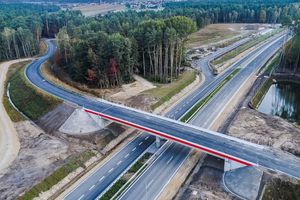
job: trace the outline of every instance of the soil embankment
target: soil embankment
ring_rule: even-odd
[[[17,133],[15,128],[3,105],[3,94],[7,91],[3,91],[5,90],[4,84],[6,79],[6,76],[9,66],[15,63],[22,62],[22,61],[31,60],[29,59],[18,59],[20,60],[16,60],[5,62],[0,64],[0,99],[1,97],[0,111],[1,115],[0,116],[0,157],[0,178],[2,174],[2,171],[6,168],[11,164],[18,154],[20,147],[20,145]]]

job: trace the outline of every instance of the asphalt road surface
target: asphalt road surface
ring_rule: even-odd
[[[139,178],[124,194],[120,199],[131,199],[136,196],[140,199],[156,199],[165,186],[175,174],[190,152],[189,148],[178,144],[173,143],[171,147],[156,160]],[[250,75],[252,74],[266,62],[268,58],[276,52],[280,46],[280,42],[270,46],[264,45],[263,48],[259,48],[255,51],[258,55],[251,54],[244,59],[243,59],[234,66],[244,67],[229,83],[225,85],[219,93],[192,119],[190,123],[201,127],[208,128],[214,121],[214,120],[230,100],[234,94]],[[173,148],[180,149],[173,152],[171,149],[175,149]],[[236,149],[233,145],[232,149]],[[263,49],[264,51],[260,53]]]
[[[66,200],[79,199],[94,199],[107,191],[114,182],[116,180],[136,161],[155,140],[154,136],[144,133],[143,133],[134,139],[120,151],[118,152],[109,160],[86,179],[84,180],[73,190],[65,197]],[[250,38],[246,38],[226,47],[222,48],[203,59],[197,65],[204,75],[206,77],[203,85],[206,85],[217,79],[221,79],[225,78],[227,73],[219,77],[212,75],[209,69],[209,61],[241,45],[250,40]],[[185,104],[186,100],[181,101],[165,115],[170,118],[178,119],[188,110],[190,105]],[[190,95],[187,99],[191,99],[191,96],[194,101],[190,104],[197,102],[201,96],[195,95]],[[202,89],[201,85],[193,94],[198,94],[200,89]],[[139,144],[145,139],[143,138],[147,138],[147,144],[146,142],[141,145]],[[55,49],[49,45],[50,48],[49,53]],[[135,153],[130,153],[134,148],[136,148]],[[111,169],[115,169],[111,171]]]
[[[97,101],[75,94],[53,85],[47,81],[44,80],[40,73],[40,66],[54,51],[54,47],[50,44],[48,53],[31,64],[26,71],[26,75],[32,83],[44,90],[67,101],[72,102],[89,109],[88,111],[94,112],[95,111],[104,117],[127,124],[132,123],[138,125],[138,128],[142,130],[146,130],[153,133],[153,134],[163,136],[169,139],[172,139],[182,143],[187,142],[194,147],[216,154],[222,157],[226,156],[241,162],[245,162],[251,164],[258,164],[267,168],[278,170],[294,176],[299,176],[299,169],[293,165],[295,164],[299,164],[298,160],[290,160],[280,155],[273,155],[274,152],[268,149],[262,147],[258,148],[257,145],[253,145],[236,139],[184,124],[172,120],[127,108],[104,101]],[[289,163],[290,168],[286,168],[284,163]],[[110,168],[110,172],[114,172],[114,169]],[[274,161],[272,165],[270,165],[270,161]],[[94,187],[90,187],[89,190],[93,190]],[[256,147],[256,151],[252,150]]]

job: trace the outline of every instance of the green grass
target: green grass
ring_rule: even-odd
[[[279,66],[280,62],[280,54],[276,54],[278,55],[272,60],[270,64],[268,64],[265,70],[265,73],[269,74],[270,76],[273,71],[275,69]]]
[[[216,88],[207,96],[200,101],[189,110],[181,119],[182,122],[188,122],[197,112],[200,109],[210,101],[225,85],[228,82],[241,70],[241,68],[237,68],[220,83],[217,88]]]
[[[55,185],[64,178],[79,167],[83,167],[85,162],[89,160],[91,158],[96,155],[95,153],[89,150],[87,150],[78,155],[71,158],[70,159],[67,163],[60,167],[42,181],[36,185],[26,192],[22,196],[17,199],[20,200],[30,200],[36,197],[38,197],[41,192],[48,191],[51,187]]]
[[[36,120],[50,111],[56,107],[61,101],[47,94],[40,91],[29,83],[25,77],[24,73],[25,67],[22,67],[15,72],[9,79],[10,85],[10,95],[13,102],[19,110],[32,120]]]
[[[112,199],[118,192],[118,196],[119,195],[128,187],[131,182],[130,183],[128,179],[125,179],[125,175],[123,175],[105,194],[99,199],[102,200],[108,200]],[[148,153],[145,153],[128,171],[127,173],[135,174],[136,173],[143,167],[146,161],[150,158],[152,154]],[[127,187],[121,188],[125,185]],[[122,188],[122,190],[120,189]]]
[[[260,103],[269,89],[273,82],[271,78],[268,78],[258,90],[253,98],[250,103],[253,108],[256,109],[257,109]]]
[[[13,64],[10,66],[6,76],[6,80],[4,86],[3,100],[3,104],[5,108],[8,115],[13,122],[17,122],[25,120],[25,118],[12,106],[7,95],[8,80],[10,80],[11,76],[18,70],[22,67],[26,66],[31,61],[23,61],[25,62],[21,62]]]
[[[238,47],[218,58],[212,62],[213,65],[217,65],[225,62],[237,56],[248,49],[249,49],[254,46],[262,42],[279,32],[282,29],[274,31],[272,33],[260,36],[260,37],[253,39]]]
[[[150,96],[152,96],[158,99],[159,99],[155,104],[151,105],[151,107],[153,110],[160,106],[171,99],[173,96],[177,94],[182,90],[193,82],[196,78],[196,72],[194,71],[187,71],[180,75],[178,79],[171,83],[166,85],[160,86],[157,88],[145,91],[144,93]]]

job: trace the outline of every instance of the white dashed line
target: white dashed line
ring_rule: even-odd
[[[150,186],[153,182],[155,180],[152,179],[147,186]]]
[[[100,182],[106,177],[104,176],[100,178],[99,181]]]
[[[147,140],[148,140],[149,136],[148,136],[144,139]]]
[[[107,172],[111,173],[114,169],[115,168],[112,168]]]
[[[173,155],[167,162],[167,164],[169,164],[173,158]]]
[[[121,159],[117,164],[118,165],[120,165],[122,163]]]
[[[140,141],[139,146],[143,144],[143,142],[141,142]]]
[[[84,197],[84,196],[84,194],[80,196],[81,197],[77,199],[80,200]]]
[[[128,154],[124,157],[126,158],[130,155]]]
[[[136,147],[131,150],[133,151],[137,150],[136,149]]]
[[[91,191],[95,186],[96,185],[94,185],[90,187],[89,190]]]

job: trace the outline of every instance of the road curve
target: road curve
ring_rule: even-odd
[[[27,68],[26,73],[29,80],[38,87],[51,94],[63,99],[77,104],[86,108],[87,111],[115,121],[121,122],[128,125],[134,123],[138,128],[152,133],[158,135],[184,143],[184,141],[189,141],[188,145],[192,145],[193,147],[212,152],[217,155],[223,157],[225,156],[231,159],[237,159],[236,161],[246,162],[252,164],[258,164],[269,169],[269,166],[264,162],[265,158],[264,155],[260,155],[263,150],[268,156],[273,155],[273,151],[263,148],[257,148],[257,145],[252,145],[246,142],[243,142],[234,138],[225,136],[220,134],[201,129],[172,120],[150,114],[131,109],[104,101],[96,101],[65,90],[54,85],[44,79],[40,72],[40,67],[43,62],[46,61],[54,50],[54,46],[49,45],[49,50],[46,55],[35,61]],[[295,162],[299,164],[297,161],[286,160],[281,157],[278,160],[274,159],[276,169],[284,173],[295,175],[300,177],[299,169],[294,167]],[[289,161],[289,166],[294,169],[294,173],[284,169],[283,160],[285,164]],[[244,158],[240,158],[239,150],[245,150],[247,154],[241,156]],[[232,145],[236,147],[238,151],[231,149]],[[255,152],[257,151],[252,152],[255,147],[259,153]],[[273,166],[270,168],[274,170]]]

